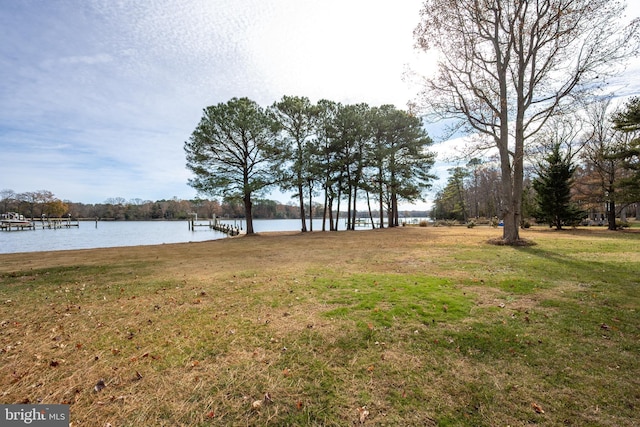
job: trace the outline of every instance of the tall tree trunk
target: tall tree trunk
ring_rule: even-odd
[[[357,185],[355,185],[353,191],[353,198],[352,205],[353,203],[352,214],[352,220],[351,222],[352,230],[355,230],[356,218],[357,212],[356,208],[357,194]]]
[[[337,201],[337,205],[335,222],[334,231],[337,231],[339,228],[340,211],[341,197],[342,196],[340,187],[338,187]]]
[[[398,208],[397,195],[395,191],[393,191],[391,197],[393,217],[393,226],[398,228],[399,224],[399,213]]]
[[[384,207],[383,196],[382,184],[380,184],[379,199],[379,228],[384,228]]]
[[[364,190],[366,191],[367,202],[369,217],[372,225],[372,229],[375,229],[375,222],[373,218],[371,207],[369,192],[368,190]]]
[[[326,231],[326,225],[327,215],[328,199],[328,195],[326,189],[325,191],[323,207],[322,226],[322,230],[323,232]]]
[[[304,206],[304,198],[303,187],[299,180],[298,188],[299,202],[300,209],[301,225],[301,229],[302,233],[307,231],[306,222],[306,216]]]
[[[312,187],[310,183],[309,184],[309,230],[313,232],[313,214],[312,195]]]
[[[243,199],[245,211],[246,225],[246,234],[249,235],[254,234],[252,214],[252,207],[251,194],[246,192]]]
[[[328,200],[328,208],[329,226],[329,230],[331,231],[335,231],[334,223],[333,218],[333,197],[329,197]]]
[[[384,229],[384,204],[383,199],[384,195],[383,190],[383,167],[381,163],[379,163],[378,168],[378,186],[379,208],[379,227]]]
[[[392,168],[390,175],[389,182],[389,200],[388,223],[389,228],[396,226],[396,219],[395,221],[396,216],[397,202],[395,202],[395,191],[396,185],[395,172]],[[392,156],[391,164],[395,164],[395,157]]]
[[[352,189],[351,185],[349,185],[348,192],[347,205],[348,203],[347,211],[346,228],[347,230],[351,230],[351,209],[352,193]]]
[[[607,217],[608,223],[608,230],[616,230],[617,227],[616,222],[616,208],[615,201],[612,197],[608,203]]]

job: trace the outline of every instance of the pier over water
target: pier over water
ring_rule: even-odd
[[[196,230],[196,227],[207,227],[210,229],[224,233],[230,236],[236,236],[242,234],[242,223],[238,227],[234,222],[233,226],[229,224],[223,223],[217,218],[214,216],[212,219],[198,221],[196,214],[188,221],[189,230],[194,231]]]
[[[1,219],[0,217],[0,231],[18,231],[42,229],[57,229],[79,227],[79,221],[70,217],[62,218],[52,218],[44,216],[37,220],[31,219],[26,219],[21,215],[13,213],[3,214]]]

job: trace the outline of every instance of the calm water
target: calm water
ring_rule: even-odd
[[[79,227],[56,229],[42,229],[23,231],[0,231],[0,253],[30,252],[128,246],[151,245],[169,243],[192,242],[227,238],[226,234],[211,230],[207,227],[197,227],[195,231],[190,231],[187,221],[139,221],[134,222],[118,221],[97,222],[87,221],[80,223]],[[254,232],[283,231],[296,231],[301,229],[301,220],[254,220]],[[314,230],[321,230],[322,220],[314,220]],[[245,223],[238,220],[235,225],[244,227]],[[234,220],[224,222],[234,226]],[[339,226],[344,228],[344,221],[341,221]]]

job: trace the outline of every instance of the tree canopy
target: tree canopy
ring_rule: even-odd
[[[234,98],[229,101],[205,108],[199,124],[184,147],[186,152],[187,166],[195,175],[188,183],[202,193],[221,196],[227,200],[242,200],[244,204],[247,234],[253,234],[252,202],[254,197],[263,193],[277,181],[274,176],[274,171],[278,170],[282,159],[282,150],[276,145],[274,135],[276,124],[257,103],[246,98]]]

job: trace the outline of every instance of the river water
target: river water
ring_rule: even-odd
[[[7,253],[30,252],[129,246],[150,245],[187,242],[193,242],[227,238],[226,234],[212,230],[207,227],[196,227],[195,231],[190,231],[188,221],[81,221],[78,227],[55,229],[42,229],[19,231],[0,231],[0,253]],[[254,232],[282,231],[296,231],[301,229],[301,220],[297,219],[289,220],[254,220]],[[244,221],[236,220],[222,221],[231,225],[242,227],[246,225]],[[313,230],[322,230],[322,220],[314,220]],[[345,228],[344,220],[340,220],[339,228]],[[357,227],[363,229],[371,227]]]

